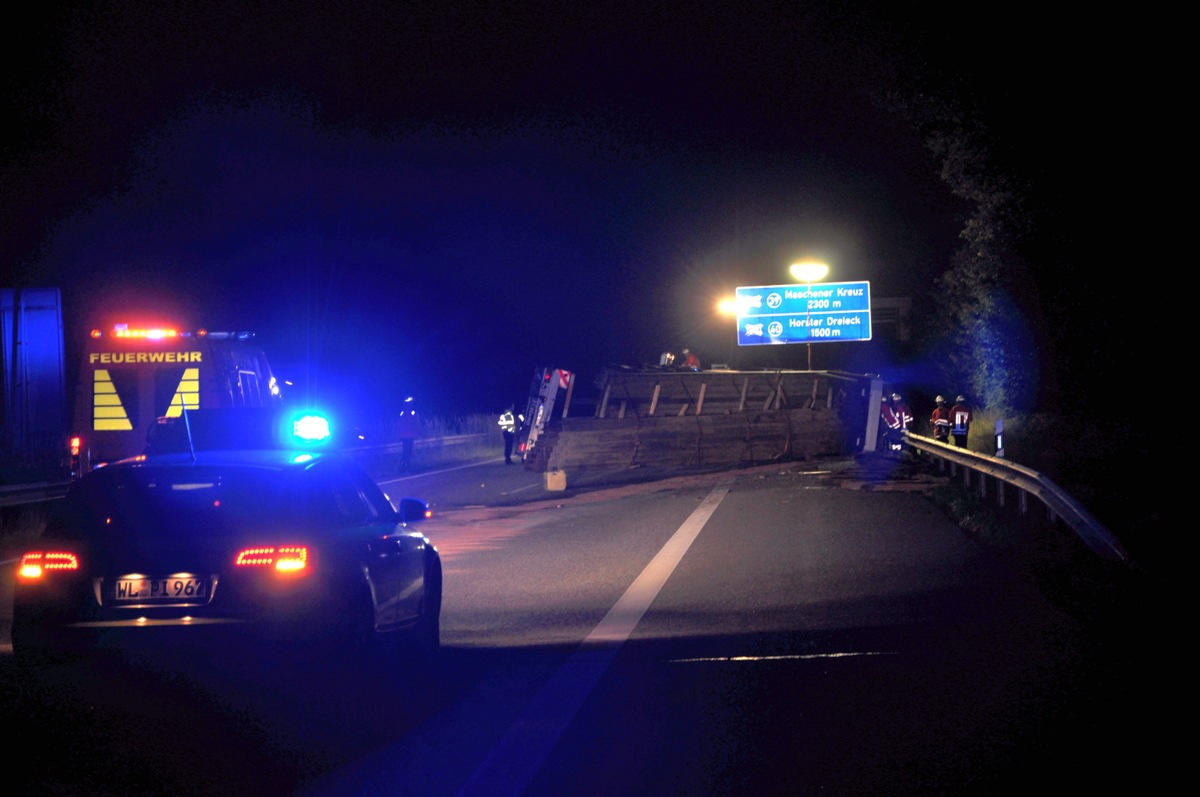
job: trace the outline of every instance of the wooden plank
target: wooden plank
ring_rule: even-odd
[[[567,391],[563,406],[562,417],[567,418],[569,414],[569,409],[575,384],[576,373],[572,372],[569,377]]]

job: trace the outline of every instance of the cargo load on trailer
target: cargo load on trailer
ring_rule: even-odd
[[[73,477],[105,463],[143,453],[149,433],[160,418],[178,417],[187,410],[229,407],[267,407],[280,402],[280,392],[263,350],[253,342],[252,332],[183,331],[165,327],[141,328],[119,323],[109,331],[93,330],[82,356],[81,377],[77,385],[73,432],[69,442]]]

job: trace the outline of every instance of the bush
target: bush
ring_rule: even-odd
[[[1025,414],[1004,417],[1004,459],[1042,473],[1073,497],[1125,545],[1136,558],[1143,559],[1152,556],[1150,549],[1156,546],[1162,520],[1161,502],[1154,499],[1159,487],[1151,483],[1150,469],[1145,466],[1154,461],[1146,436],[1133,424],[1121,424],[1119,418],[1102,419],[1043,414]],[[972,451],[995,455],[994,425],[999,414],[984,409],[976,412],[968,442]]]

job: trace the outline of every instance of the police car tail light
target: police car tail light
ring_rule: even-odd
[[[302,545],[282,545],[280,546],[259,546],[244,548],[235,555],[234,566],[239,569],[264,569],[284,573],[298,573],[307,570],[310,566],[309,547]]]
[[[69,551],[36,551],[26,553],[22,555],[18,569],[18,578],[24,581],[36,581],[57,572],[78,571],[80,567],[78,556],[74,553]]]

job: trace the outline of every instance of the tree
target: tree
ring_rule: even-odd
[[[968,392],[975,403],[1001,412],[1028,407],[1034,398],[1042,369],[1033,342],[1033,328],[1040,325],[1035,291],[1030,290],[1029,267],[1022,253],[1022,244],[1029,231],[1029,211],[1026,196],[1027,186],[997,163],[989,131],[979,113],[945,96],[918,92],[905,97],[896,92],[887,102],[920,130],[939,169],[939,176],[970,208],[960,235],[962,241],[946,270],[936,281],[936,328],[942,337],[936,348],[945,355],[938,360],[943,383]]]

